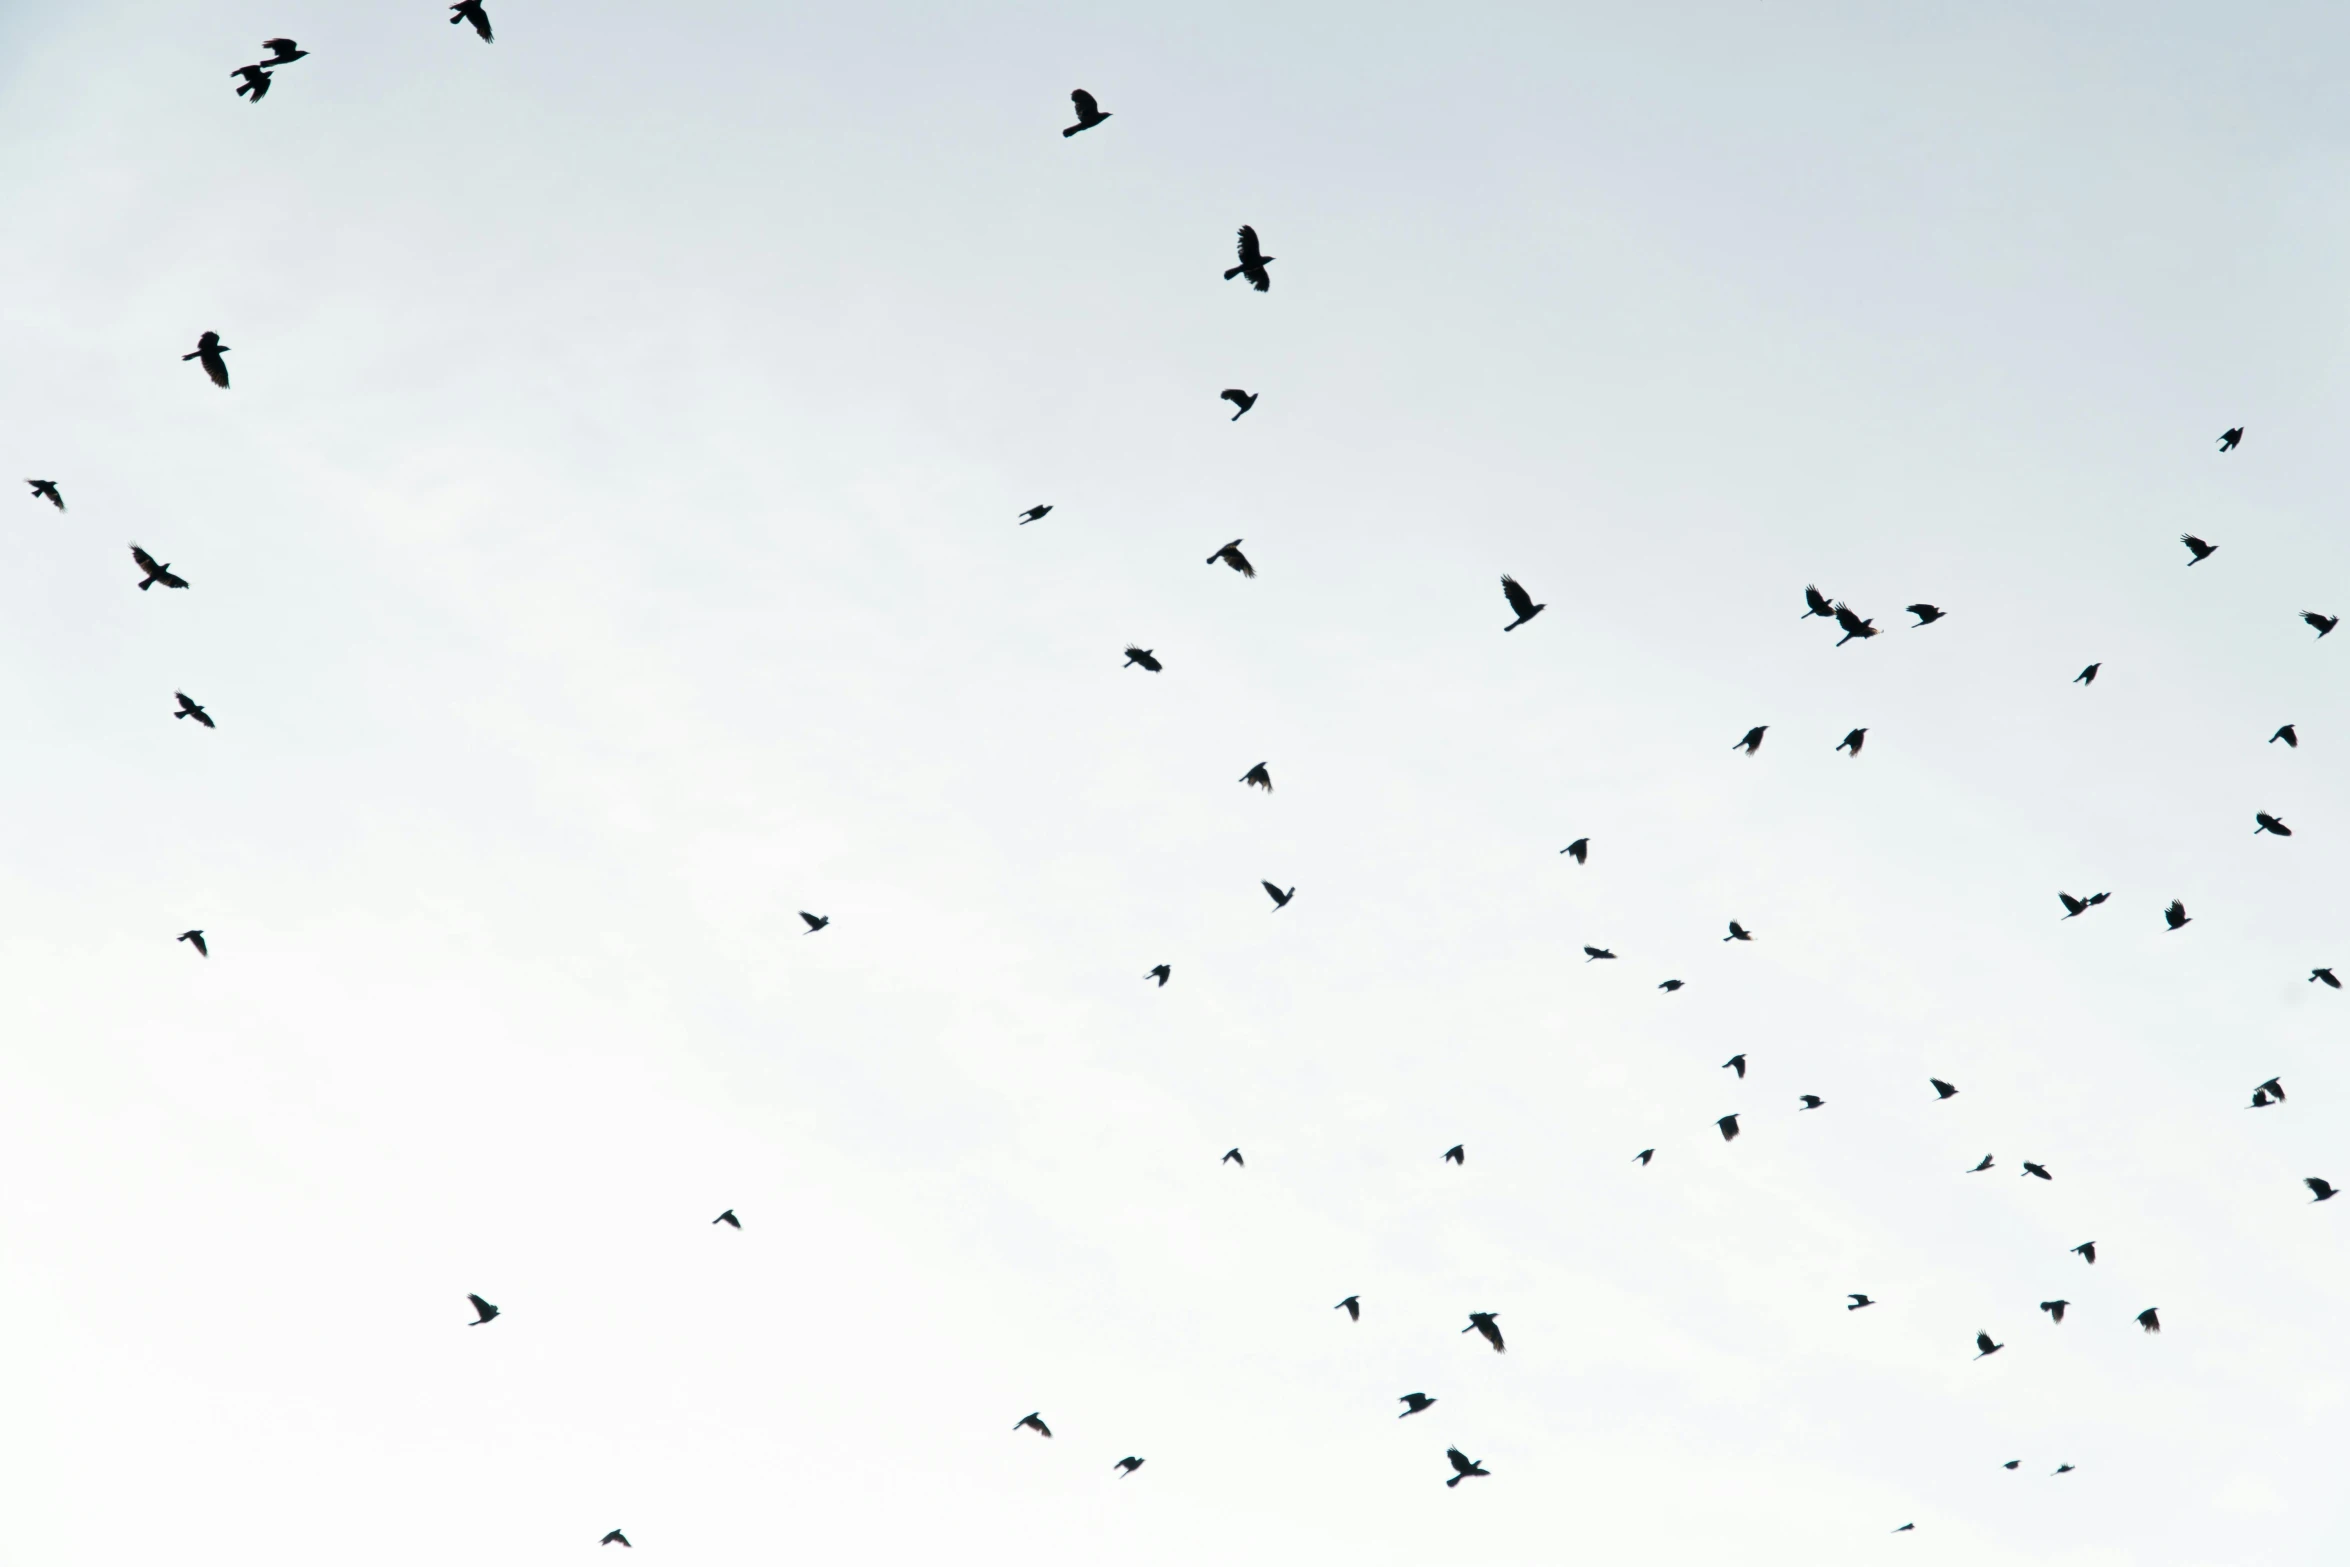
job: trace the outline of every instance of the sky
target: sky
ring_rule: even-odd
[[[492,0],[490,46],[425,1],[0,4],[1,470],[63,487],[0,515],[0,995],[0,1484],[13,1552],[40,1563],[567,1563],[623,1527],[637,1559],[1200,1563],[2298,1564],[2342,1560],[2350,1209],[2311,1203],[2304,1176],[2350,1184],[2349,1000],[2306,977],[2350,958],[2342,643],[2298,615],[2350,612],[2343,493],[2350,149],[2340,8],[2153,3],[1083,6]],[[250,105],[229,76],[279,33],[311,50]],[[1277,257],[1267,295],[1220,278],[1241,222]],[[1807,582],[1875,619],[1870,641],[1800,618]],[[230,344],[228,392],[179,359],[210,328]],[[137,592],[136,540],[193,586]],[[1548,607],[1505,636],[1504,571]],[[1081,85],[1113,118],[1063,139]],[[1448,1490],[1448,1444],[1492,1471]],[[1205,561],[1239,536],[1257,577]],[[1507,1354],[1460,1330],[1498,1312]]]

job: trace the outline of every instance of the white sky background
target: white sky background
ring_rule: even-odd
[[[1534,7],[761,5],[495,1],[492,48],[427,3],[93,4],[1,10],[0,474],[57,478],[72,510],[2,510],[0,1044],[0,1481],[12,1557],[37,1563],[580,1562],[617,1525],[654,1561],[2168,1563],[2340,1561],[2350,1208],[2308,1204],[2302,1175],[2350,1181],[2344,996],[2303,979],[2350,956],[2342,637],[2315,644],[2297,611],[2350,611],[2343,494],[2346,20],[2337,8],[2119,5]],[[249,107],[227,75],[279,31],[314,51]],[[1888,628],[1864,645],[1797,617],[1810,580]],[[1278,258],[1269,297],[1218,278],[1244,220]],[[177,359],[208,326],[232,344],[227,395]],[[135,537],[195,585],[136,593]],[[1504,638],[1506,569],[1550,609]],[[1457,1332],[1473,1309],[1500,1312],[1507,1357]],[[1073,85],[1115,118],[1065,142]],[[170,718],[175,686],[211,706],[216,734]],[[1448,1492],[1448,1442],[1494,1472]],[[1259,579],[1202,563],[1241,534]],[[2057,888],[2114,901],[2060,925]]]

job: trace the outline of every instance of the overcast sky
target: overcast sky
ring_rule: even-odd
[[[2155,3],[1079,6],[492,0],[489,47],[430,0],[0,5],[0,474],[56,479],[71,508],[0,511],[0,843],[0,1473],[11,1556],[39,1563],[567,1563],[621,1526],[647,1562],[2187,1564],[2341,1561],[2350,1207],[2309,1203],[2304,1175],[2350,1183],[2349,1001],[2305,976],[2349,957],[2344,662],[2297,614],[2350,612],[2344,335],[2350,237],[2340,8]],[[312,51],[248,105],[228,74],[282,32]],[[1243,221],[1278,259],[1267,296],[1219,278]],[[1799,617],[1806,582],[1876,618],[1872,642]],[[208,328],[231,344],[228,393],[178,358]],[[138,593],[134,539],[194,584]],[[1549,608],[1505,637],[1504,570]],[[1065,140],[1076,85],[1114,118]],[[1450,1443],[1493,1475],[1446,1490]],[[1239,535],[1258,577],[1203,563]],[[1499,1312],[1507,1356],[1458,1330]],[[2058,889],[2112,901],[2063,924]]]

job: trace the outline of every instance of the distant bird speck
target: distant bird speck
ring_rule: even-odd
[[[272,79],[269,71],[259,64],[250,64],[236,68],[230,73],[240,79],[240,83],[234,90],[237,96],[249,98],[251,102],[256,104],[266,96],[270,88]]]
[[[734,1210],[730,1208],[723,1212],[712,1221],[712,1225],[724,1224],[740,1232],[742,1225]]]
[[[2192,921],[2181,900],[2174,899],[2165,911],[2165,918],[2167,929],[2173,931],[2179,930]]]
[[[831,922],[830,916],[821,916],[805,911],[799,911],[800,916],[808,927],[805,933],[812,934],[829,926]]]
[[[214,384],[221,389],[227,389],[230,385],[229,375],[222,356],[231,349],[222,343],[216,331],[207,330],[200,336],[196,350],[182,356],[184,361],[197,360]]]
[[[1350,1295],[1337,1304],[1333,1309],[1343,1309],[1348,1313],[1351,1321],[1359,1322],[1361,1314],[1359,1295]]]
[[[1842,602],[1834,606],[1834,617],[1844,634],[1835,645],[1839,647],[1852,640],[1872,638],[1878,634],[1872,619],[1864,619]]]
[[[1769,725],[1759,725],[1750,728],[1742,738],[1733,744],[1733,749],[1743,749],[1750,757],[1758,752]]]
[[[1994,1167],[1994,1156],[1987,1153],[1976,1166],[1971,1167],[1966,1173],[1981,1173]]]
[[[2243,427],[2233,427],[2224,431],[2218,439],[2218,449],[2223,453],[2234,450],[2240,443],[2245,432]]]
[[[1125,648],[1125,662],[1122,667],[1142,667],[1148,672],[1163,672],[1163,664],[1155,655],[1155,651],[1130,645]]]
[[[1074,136],[1101,123],[1112,116],[1107,112],[1100,110],[1095,95],[1081,88],[1072,91],[1070,95],[1077,117],[1077,123],[1063,129],[1062,134],[1065,138]]]
[[[2020,1172],[2022,1177],[2040,1179],[2044,1181],[2052,1181],[2053,1177],[2044,1165],[2030,1161],[2024,1161]]]
[[[1245,1169],[1245,1160],[1239,1148],[1235,1147],[1227,1150],[1219,1162],[1235,1164]]]
[[[2101,892],[2085,898],[2077,898],[2061,890],[2057,895],[2067,912],[2059,919],[2070,919],[2107,900],[2110,894],[2106,892]]]
[[[2210,544],[2198,537],[2190,534],[2182,534],[2179,541],[2187,547],[2191,554],[2190,566],[2200,563],[2216,552],[2217,546]]]
[[[298,47],[294,39],[280,37],[264,40],[264,47],[272,52],[259,63],[272,68],[289,64],[307,56],[309,52]]]
[[[1654,1152],[1654,1147],[1642,1150],[1634,1156],[1636,1162],[1644,1166],[1648,1165],[1652,1160]]]
[[[1273,785],[1266,762],[1256,764],[1238,780],[1245,785],[1256,787],[1268,793],[1273,792]]]
[[[2161,1332],[2161,1327],[2157,1308],[2149,1308],[2137,1314],[2136,1320],[2143,1332],[2151,1334]]]
[[[608,1532],[598,1543],[602,1546],[608,1546],[614,1544],[618,1544],[626,1548],[634,1549],[631,1543],[621,1529],[615,1529]]]
[[[1144,1465],[1145,1460],[1139,1457],[1129,1455],[1116,1463],[1113,1467],[1120,1472],[1121,1478],[1127,1477]]]
[[[202,727],[213,730],[217,726],[206,710],[183,692],[174,692],[179,706],[174,715],[175,719],[194,718]]]
[[[2093,1265],[2096,1260],[2096,1243],[2093,1241],[2082,1243],[2070,1249],[2073,1253],[2081,1255],[2086,1263]]]
[[[1030,1429],[1049,1439],[1053,1434],[1039,1412],[1033,1411],[1017,1421],[1012,1429],[1016,1433],[1023,1429]]]
[[[1221,562],[1246,578],[1253,578],[1256,574],[1253,566],[1238,547],[1244,540],[1236,538],[1208,557],[1206,563],[1211,565]]]
[[[501,1315],[501,1309],[477,1294],[469,1294],[467,1298],[477,1313],[475,1321],[467,1325],[484,1325]]]
[[[67,510],[60,489],[54,481],[42,479],[27,479],[31,494],[38,499],[45,499],[52,503],[55,508],[61,512]]]
[[[2339,990],[2343,988],[2342,982],[2330,967],[2322,967],[2312,969],[2308,982],[2323,982],[2328,988]]]
[[[494,42],[493,29],[482,0],[460,0],[449,8],[453,13],[449,19],[452,25],[469,21],[483,42]]]
[[[2092,686],[2101,668],[2101,663],[2092,663],[2087,666],[2074,679],[2073,683],[2079,683],[2085,686]]]
[[[129,546],[136,564],[145,576],[136,586],[143,592],[158,584],[170,589],[187,589],[190,583],[173,572],[170,563],[158,563],[152,555],[135,542]]]
[[[1617,955],[1607,948],[1586,945],[1582,948],[1586,955],[1587,963],[1602,960],[1615,960]]]
[[[2337,1188],[2323,1178],[2309,1177],[2302,1182],[2313,1194],[2313,1201],[2320,1202],[2328,1200],[2337,1195]]]
[[[1054,509],[1053,505],[1040,503],[1019,514],[1018,524],[1024,526],[1033,521],[1040,520],[1051,513]]]
[[[1744,942],[1753,940],[1752,933],[1735,920],[1730,920],[1728,924],[1728,933],[1723,939],[1725,943],[1733,941]]]
[[[1849,1303],[1846,1308],[1849,1312],[1867,1307],[1876,1303],[1873,1299],[1864,1293],[1853,1292],[1849,1296]]]
[[[1465,1145],[1455,1144],[1444,1152],[1442,1159],[1458,1165],[1465,1165]]]
[[[1716,1125],[1724,1142],[1734,1141],[1740,1133],[1738,1114],[1734,1113],[1718,1119]]]
[[[1548,606],[1534,602],[1530,594],[1510,575],[1504,574],[1500,579],[1506,602],[1516,618],[1502,629],[1507,633],[1526,623],[1544,610]]]
[[[1171,977],[1171,965],[1163,963],[1155,966],[1145,974],[1146,979],[1155,979],[1160,989],[1164,988]]]
[[[1728,1069],[1733,1070],[1739,1079],[1743,1080],[1747,1069],[1747,1056],[1742,1052],[1731,1057],[1722,1064],[1722,1069]]]
[[[200,929],[191,929],[180,934],[175,940],[190,944],[199,953],[200,957],[208,957],[208,946],[204,931]]]
[[[2256,825],[2255,836],[2265,833],[2281,837],[2292,837],[2292,830],[2278,818],[2266,812],[2255,812]]]
[[[1268,880],[1261,880],[1261,885],[1272,900],[1276,911],[1286,907],[1293,898],[1296,890],[1294,886],[1285,891]]]
[[[1574,841],[1560,851],[1562,855],[1572,856],[1579,865],[1588,863],[1589,839],[1585,836]]]
[[[1486,1312],[1471,1312],[1469,1316],[1469,1325],[1460,1331],[1464,1334],[1474,1331],[1478,1333],[1489,1343],[1496,1353],[1506,1352],[1503,1337],[1497,1325],[1497,1314]]]
[[[2061,1324],[2066,1309],[2070,1303],[2062,1299],[2039,1302],[2039,1308],[2050,1316],[2053,1324]]]
[[[2052,1473],[2052,1477],[2075,1471],[2075,1466],[2067,1462],[2059,1465]]]
[[[1930,1077],[1929,1081],[1937,1096],[1937,1100],[1946,1100],[1957,1095],[1960,1091],[1952,1084],[1942,1079]]]
[[[1812,1110],[1822,1107],[1825,1102],[1823,1098],[1815,1094],[1806,1093],[1799,1096],[1801,1103],[1801,1110]]]
[[[1437,1400],[1420,1392],[1416,1392],[1399,1396],[1399,1401],[1406,1403],[1407,1408],[1398,1414],[1398,1419],[1405,1418],[1422,1412],[1433,1405]]]
[[[1238,264],[1223,273],[1224,280],[1242,276],[1258,293],[1268,292],[1270,286],[1269,265],[1277,258],[1263,254],[1257,232],[1249,225],[1244,225],[1238,230],[1237,241]]]
[[[1227,388],[1219,393],[1220,398],[1233,404],[1237,410],[1231,420],[1236,422],[1241,416],[1252,409],[1261,395],[1238,388]]]
[[[1830,600],[1819,591],[1816,586],[1808,585],[1803,592],[1807,607],[1805,613],[1798,619],[1818,617],[1825,618],[1833,618],[1833,606]]]
[[[2280,740],[2287,744],[2290,749],[2297,749],[2298,741],[2296,726],[2292,723],[2285,723],[2270,738],[2268,743],[2273,744]]]
[[[1447,1457],[1456,1473],[1444,1482],[1448,1488],[1456,1486],[1464,1479],[1474,1477],[1486,1477],[1490,1473],[1479,1462],[1469,1458],[1456,1447],[1447,1449]]]
[[[1675,992],[1684,987],[1684,982],[1678,979],[1669,979],[1658,984],[1658,989],[1667,993]]]
[[[2300,616],[2302,620],[2316,630],[2320,640],[2329,633],[2339,624],[2339,617],[2304,611]]]
[[[1834,749],[1848,751],[1851,757],[1857,758],[1861,753],[1868,729],[1863,727],[1852,729]]]
[[[1946,616],[1945,611],[1930,603],[1917,603],[1906,606],[1906,611],[1916,617],[1916,624],[1913,629],[1929,625]]]
[[[1980,1359],[1999,1351],[2004,1345],[1993,1341],[1988,1333],[1978,1332],[1975,1340],[1978,1347],[1978,1354],[1974,1358]]]

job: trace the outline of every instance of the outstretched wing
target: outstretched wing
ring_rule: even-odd
[[[1252,225],[1242,225],[1238,231],[1237,255],[1244,266],[1254,267],[1262,264],[1262,253],[1258,237]]]
[[[1834,616],[1840,627],[1849,633],[1857,635],[1866,629],[1865,621],[1846,605],[1839,603],[1834,608]]]
[[[1284,896],[1283,891],[1268,880],[1263,880],[1261,885],[1276,902],[1281,902]]]
[[[1512,577],[1506,574],[1500,580],[1505,597],[1511,609],[1516,616],[1523,618],[1532,612],[1534,604],[1529,593]]]
[[[1089,121],[1099,116],[1098,103],[1094,95],[1083,89],[1075,89],[1069,96],[1081,121]]]
[[[141,570],[151,576],[159,575],[162,569],[153,556],[136,544],[132,544],[130,548],[135,562]]]
[[[1250,395],[1243,389],[1237,388],[1226,388],[1219,394],[1221,399],[1245,408]]]

